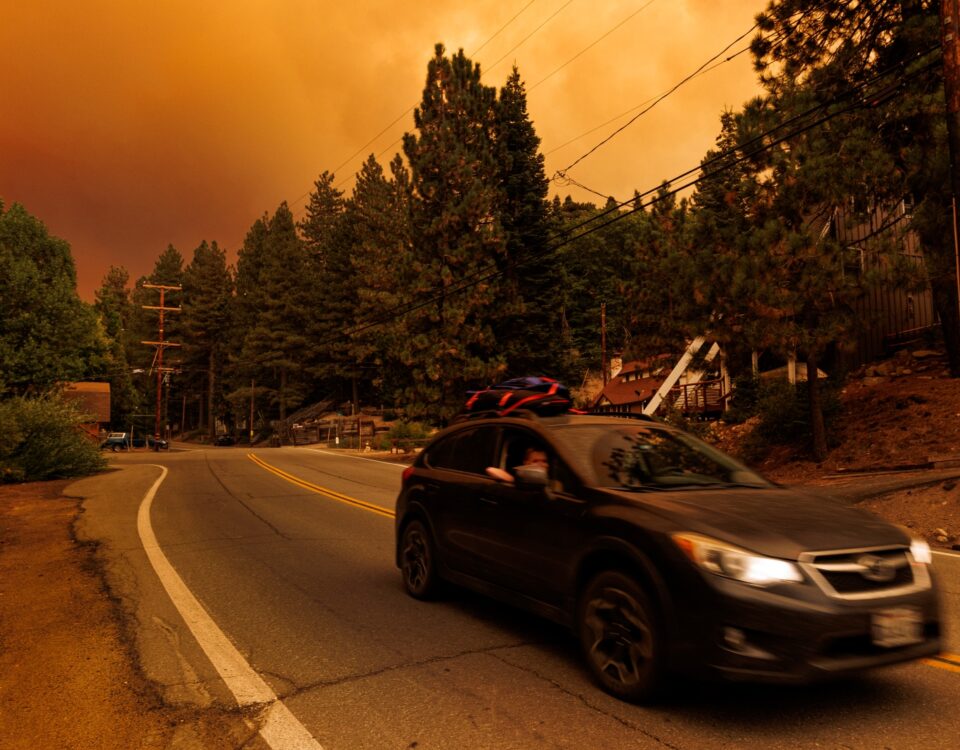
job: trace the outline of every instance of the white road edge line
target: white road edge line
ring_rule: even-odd
[[[947,557],[955,557],[960,558],[960,552],[935,550],[932,550],[932,553],[936,555],[941,555]]]
[[[150,522],[150,509],[155,495],[168,473],[166,466],[150,465],[161,470],[161,474],[145,495],[139,507],[137,519],[137,529],[146,554],[165,589],[193,635],[234,696],[240,706],[267,704],[259,733],[273,750],[324,750],[321,746],[248,663],[213,620],[180,577],[160,548]]]
[[[407,468],[406,464],[397,463],[347,454],[322,449],[306,447],[306,449],[315,452],[334,456],[345,457],[353,459],[374,462],[396,467],[403,469]]]

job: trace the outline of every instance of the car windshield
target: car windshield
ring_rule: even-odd
[[[758,488],[770,488],[771,483],[733,459],[686,434],[647,426],[594,424],[561,426],[555,429],[555,434],[568,448],[579,469],[598,486],[635,491],[686,489],[731,486]]]

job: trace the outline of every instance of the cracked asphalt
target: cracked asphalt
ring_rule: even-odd
[[[74,484],[69,492],[84,497],[79,537],[97,541],[107,583],[130,623],[141,669],[168,705],[231,710],[236,702],[160,585],[138,540],[135,520],[142,496],[160,472],[148,464],[159,459],[170,471],[154,499],[151,522],[161,548],[191,591],[249,664],[323,748],[643,748],[950,747],[960,730],[960,675],[916,663],[814,688],[776,689],[737,685],[681,684],[670,699],[652,708],[626,705],[597,690],[582,667],[575,639],[560,627],[458,589],[437,602],[422,603],[405,596],[393,560],[393,526],[391,520],[293,485],[255,465],[241,448],[117,456],[117,471]],[[310,483],[392,509],[402,467],[301,448],[259,451],[264,460]],[[853,481],[844,491],[851,502],[865,487]],[[263,738],[245,738],[243,747],[264,748]]]

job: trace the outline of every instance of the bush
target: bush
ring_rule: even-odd
[[[729,408],[723,415],[723,421],[729,424],[739,424],[758,413],[760,394],[762,386],[760,379],[750,374],[733,378],[733,395]]]
[[[812,438],[806,382],[792,385],[783,379],[761,383],[757,392],[756,411],[759,421],[751,436],[745,451],[748,456],[756,455],[766,444],[809,445]],[[821,398],[824,421],[829,441],[832,426],[840,409],[840,401],[835,386],[822,383],[821,388]]]
[[[33,481],[90,475],[103,469],[106,464],[97,444],[84,434],[80,426],[84,419],[73,404],[64,401],[57,396],[32,397],[15,397],[0,403],[0,481],[7,482]]]
[[[428,436],[428,430],[422,423],[416,422],[399,421],[392,425],[387,433],[388,438],[400,440],[422,440]]]
[[[387,432],[377,436],[377,447],[381,450],[390,450],[394,447],[407,449],[421,445],[429,436],[430,432],[428,428],[421,423],[415,422],[400,421],[392,424]]]

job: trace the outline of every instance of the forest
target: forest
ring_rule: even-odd
[[[133,281],[123,267],[111,267],[90,306],[77,299],[70,249],[18,204],[0,208],[0,391],[5,399],[38,394],[69,379],[109,379],[115,424],[155,408],[155,349],[140,343],[157,337],[157,292],[144,284],[179,286],[164,302],[181,310],[165,316],[165,338],[181,345],[167,350],[163,409],[168,424],[210,435],[246,426],[265,434],[303,405],[323,400],[346,410],[354,401],[439,425],[458,411],[468,390],[522,375],[549,375],[576,387],[601,367],[601,304],[605,309],[606,350],[628,359],[679,355],[694,336],[707,335],[723,347],[735,376],[749,375],[751,352],[793,356],[842,380],[844,356],[867,321],[855,314],[855,301],[877,288],[931,289],[953,377],[960,376],[960,338],[938,3],[926,1],[822,2],[775,0],[760,17],[749,49],[764,94],[720,115],[715,145],[688,171],[623,196],[578,203],[556,189],[576,166],[549,177],[527,104],[524,80],[516,66],[499,88],[482,83],[479,64],[438,44],[427,64],[423,93],[399,153],[385,165],[371,155],[357,173],[349,193],[338,188],[342,177],[321,169],[299,219],[285,201],[251,222],[234,266],[216,241],[203,241],[187,255],[171,245],[160,253],[151,274]],[[813,377],[802,395],[809,408],[814,455],[827,450],[819,381]],[[839,213],[852,223],[895,217],[853,246],[833,226]],[[903,262],[905,234],[919,238],[924,266]],[[246,425],[253,402],[255,425]]]

